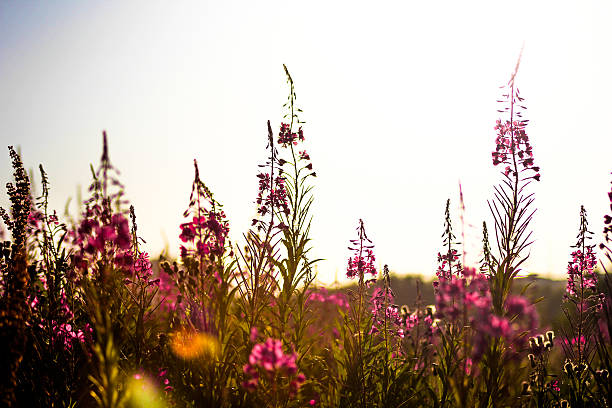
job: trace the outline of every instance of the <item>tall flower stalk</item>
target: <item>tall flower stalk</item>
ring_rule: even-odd
[[[571,393],[569,402],[573,406],[583,406],[588,399],[586,383],[589,375],[587,369],[591,364],[594,351],[595,333],[601,302],[597,288],[597,275],[594,269],[597,263],[594,251],[595,244],[589,244],[592,233],[588,229],[587,212],[581,205],[580,216],[580,221],[576,244],[572,246],[572,259],[568,264],[567,272],[568,276],[563,309],[566,318],[567,326],[561,328],[564,339],[562,343],[567,359],[565,373],[569,380]]]
[[[367,236],[363,222],[360,218],[357,230],[357,239],[353,239],[349,248],[354,254],[348,259],[347,274],[348,279],[358,278],[357,291],[350,293],[351,305],[345,324],[346,329],[345,338],[345,351],[346,355],[345,366],[347,377],[347,390],[344,395],[345,403],[357,404],[363,408],[367,406],[370,393],[366,385],[368,374],[365,363],[366,337],[366,332],[371,326],[369,321],[371,317],[366,313],[366,302],[367,288],[375,279],[377,272],[374,264],[375,260],[372,241]],[[371,279],[367,279],[369,274]]]
[[[612,264],[612,248],[610,244],[612,241],[612,189],[606,194],[608,195],[610,212],[604,215],[604,242],[600,242],[599,249],[605,254],[600,261],[601,270],[603,271],[602,283],[601,287],[605,293],[600,296],[601,309],[598,315],[598,319],[595,332],[596,334],[596,345],[597,357],[602,367],[596,371],[595,379],[600,395],[605,396],[605,401],[609,405],[612,401],[612,385],[610,381],[610,375],[612,371],[612,278],[610,268]]]
[[[3,290],[0,299],[0,345],[5,355],[0,373],[0,402],[4,405],[9,407],[16,403],[15,396],[18,372],[23,356],[26,337],[26,326],[30,312],[30,306],[27,301],[27,294],[29,289],[30,277],[28,272],[26,243],[27,239],[27,223],[31,208],[30,181],[19,154],[10,145],[9,150],[13,168],[15,184],[8,183],[7,188],[11,206],[10,214],[0,207],[0,214],[5,224],[12,233],[12,244],[3,252],[4,258],[0,262],[0,270],[2,274]]]
[[[539,167],[535,166],[532,148],[526,130],[528,120],[524,119],[523,114],[525,107],[515,82],[520,62],[520,56],[516,67],[504,91],[503,98],[497,102],[504,104],[499,112],[507,115],[507,119],[499,119],[496,124],[496,148],[492,154],[493,166],[503,165],[502,182],[494,188],[495,192],[494,199],[488,202],[495,224],[496,254],[489,253],[490,280],[493,312],[498,316],[505,316],[505,304],[510,292],[514,278],[520,273],[522,265],[529,256],[525,251],[532,242],[529,226],[535,212],[533,207],[534,195],[527,190],[533,180],[540,181]],[[492,342],[485,356],[487,362],[485,376],[487,404],[492,406],[501,392],[500,388],[505,375],[503,359],[506,347],[502,339],[498,338]]]
[[[277,142],[283,155],[279,161],[282,166],[280,172],[285,187],[288,211],[280,211],[279,216],[284,227],[281,243],[284,249],[282,257],[278,263],[279,277],[278,285],[280,290],[277,303],[279,320],[279,334],[294,345],[300,353],[307,346],[304,342],[305,331],[308,324],[306,314],[307,294],[314,279],[313,266],[319,259],[310,259],[309,254],[311,247],[310,231],[312,216],[310,211],[313,201],[311,178],[316,176],[307,150],[297,150],[304,141],[303,122],[299,115],[302,111],[296,105],[296,94],[293,80],[286,66],[283,65],[289,87],[289,94],[284,107],[288,110],[283,119],[288,122],[281,124]],[[293,323],[293,335],[288,338],[286,332],[291,319]]]
[[[244,338],[248,338],[252,330],[269,325],[269,318],[265,317],[264,313],[272,301],[277,284],[279,250],[279,235],[287,226],[278,220],[281,212],[285,213],[289,212],[286,195],[285,183],[280,171],[280,165],[271,125],[267,122],[269,155],[267,161],[258,167],[265,169],[257,175],[259,182],[259,189],[256,201],[258,217],[252,220],[252,227],[244,236],[246,244],[243,248],[238,247],[235,255],[238,272],[235,277],[238,290],[241,295],[238,299],[240,308],[245,317]]]

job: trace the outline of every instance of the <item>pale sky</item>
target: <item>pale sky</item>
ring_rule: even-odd
[[[491,220],[486,201],[501,178],[491,162],[500,87],[508,81],[521,48],[525,44],[517,83],[528,109],[528,132],[543,179],[533,187],[538,211],[532,224],[535,239],[526,271],[561,278],[577,233],[580,204],[586,206],[596,242],[600,242],[612,176],[612,131],[610,125],[612,106],[612,4],[608,1],[417,1],[338,2],[334,1],[173,1],[95,1],[13,2],[0,0],[0,145],[20,146],[26,166],[35,169],[42,162],[51,179],[51,203],[62,214],[67,197],[75,197],[78,184],[85,190],[90,181],[89,163],[99,164],[102,129],[108,132],[112,162],[121,170],[128,197],[135,206],[141,231],[150,253],[157,255],[167,242],[175,254],[193,177],[193,158],[198,160],[203,179],[225,206],[234,239],[239,242],[255,211],[257,165],[266,159],[266,120],[278,129],[287,92],[282,64],[287,65],[295,81],[299,105],[304,111],[306,146],[316,171],[312,234],[315,256],[327,259],[319,264],[319,279],[325,283],[344,276],[349,240],[354,238],[358,219],[363,218],[380,266],[386,264],[397,273],[433,274],[440,247],[445,201],[451,198],[456,234],[460,235],[458,182],[462,183],[466,206],[466,249],[470,260],[479,259],[482,219]],[[4,186],[11,174],[7,149],[0,153],[0,181]],[[0,203],[7,206],[6,193],[1,194]]]

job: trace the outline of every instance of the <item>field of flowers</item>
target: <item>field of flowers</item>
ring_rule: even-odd
[[[494,127],[492,164],[501,168],[499,185],[493,186],[489,206],[495,225],[482,225],[482,259],[478,265],[466,265],[461,244],[454,234],[448,200],[438,255],[433,305],[425,304],[419,294],[407,305],[396,305],[388,267],[376,269],[374,245],[368,237],[364,220],[357,220],[345,275],[356,283],[347,290],[331,290],[316,286],[310,236],[312,189],[317,175],[304,144],[307,138],[296,103],[293,79],[285,67],[289,91],[284,118],[276,129],[267,121],[267,156],[260,166],[256,217],[240,242],[231,242],[224,208],[204,182],[196,161],[190,197],[176,238],[181,242],[179,259],[150,259],[138,230],[137,210],[126,201],[117,169],[111,163],[106,133],[99,168],[93,169],[89,195],[78,218],[62,220],[48,204],[51,183],[41,164],[42,191],[32,191],[30,178],[14,148],[9,146],[15,181],[7,185],[11,208],[0,213],[12,240],[0,243],[0,346],[3,355],[0,370],[0,405],[24,407],[573,407],[611,407],[612,278],[606,269],[612,260],[612,191],[608,192],[611,204],[601,244],[588,229],[586,209],[577,209],[577,243],[568,252],[567,284],[562,304],[563,320],[554,328],[540,323],[535,304],[541,300],[527,297],[527,288],[519,278],[532,241],[530,225],[535,209],[531,184],[541,179],[522,114],[526,108],[512,77],[502,91],[500,117]],[[603,259],[595,258],[598,243]]]

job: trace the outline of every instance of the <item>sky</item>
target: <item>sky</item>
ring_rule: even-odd
[[[18,145],[28,169],[43,164],[51,182],[51,205],[62,214],[69,196],[73,215],[79,185],[85,197],[90,180],[89,166],[100,162],[102,130],[108,132],[111,162],[120,170],[128,199],[134,204],[146,249],[155,257],[164,247],[176,255],[183,212],[187,208],[193,175],[193,158],[198,160],[202,178],[223,205],[230,221],[232,239],[239,243],[255,212],[258,164],[266,161],[267,119],[278,130],[288,92],[282,64],[286,64],[294,80],[304,126],[305,144],[315,169],[312,231],[313,257],[325,258],[317,266],[320,282],[344,281],[349,240],[355,238],[359,218],[375,246],[378,267],[388,264],[392,272],[433,275],[441,242],[445,202],[450,197],[455,231],[460,236],[459,183],[465,199],[464,231],[467,260],[473,264],[480,258],[482,220],[492,225],[487,203],[501,177],[491,162],[500,89],[508,81],[523,47],[517,83],[527,107],[528,133],[543,178],[532,186],[537,212],[532,223],[534,240],[524,272],[562,278],[578,230],[580,205],[586,206],[595,243],[600,241],[612,177],[612,132],[610,122],[612,107],[612,4],[608,1],[418,1],[341,2],[337,1],[179,1],[65,1],[0,1],[0,145]],[[0,184],[10,181],[10,163],[7,151],[0,155]],[[6,194],[0,194],[0,205],[8,206]]]

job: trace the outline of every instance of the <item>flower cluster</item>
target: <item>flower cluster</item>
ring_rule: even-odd
[[[271,178],[269,173],[260,173],[256,176],[259,178],[259,187],[258,196],[256,200],[258,207],[258,214],[264,216],[271,211],[279,211],[287,215],[290,213],[284,177],[280,176],[276,176],[274,179],[274,185],[272,185]],[[257,222],[254,219],[253,225]]]
[[[296,362],[297,358],[296,353],[286,355],[282,349],[282,341],[275,339],[269,338],[263,343],[259,343],[254,345],[251,352],[247,364],[242,368],[248,379],[241,384],[246,390],[253,391],[258,387],[261,373],[269,381],[274,381],[279,379],[279,377],[291,379],[288,388],[290,397],[296,396],[299,389],[306,379],[303,373],[298,373]]]
[[[346,297],[344,294],[339,292],[330,294],[327,289],[322,287],[317,289],[310,292],[308,298],[309,301],[315,301],[323,303],[328,303],[333,304],[342,309],[348,310],[350,306]]]
[[[85,210],[84,216],[77,228],[71,232],[72,242],[78,249],[72,256],[73,264],[84,273],[98,260],[104,257],[111,259],[116,268],[131,269],[133,262],[131,247],[131,236],[128,221],[123,214],[112,214],[107,205],[95,204]]]
[[[149,259],[149,254],[145,252],[141,252],[135,260],[132,270],[133,276],[126,278],[125,282],[129,284],[140,284],[146,287],[150,286],[159,287],[160,285],[160,278],[152,279],[153,275],[152,265]]]
[[[278,136],[278,144],[282,145],[282,147],[287,147],[291,145],[297,145],[298,141],[305,141],[302,128],[300,127],[297,133],[291,132],[291,128],[290,124],[282,123],[280,129]]]
[[[507,298],[504,308],[504,315],[500,316],[493,312],[490,286],[487,276],[471,268],[465,268],[462,277],[453,276],[450,280],[440,280],[436,295],[437,317],[447,319],[452,322],[456,322],[463,316],[467,317],[471,327],[475,329],[474,345],[471,358],[475,361],[479,361],[488,343],[490,338],[501,337],[513,342],[517,348],[521,348],[524,337],[520,333],[533,330],[537,324],[537,316],[535,308],[528,300],[521,296],[511,295]]]
[[[181,244],[181,256],[185,257],[188,255],[207,256],[212,254],[218,257],[222,256],[225,250],[225,244],[229,231],[229,227],[223,211],[217,212],[210,211],[205,215],[197,216],[193,216],[192,221],[180,225],[181,233],[179,237],[183,243],[195,243],[195,249],[189,249]]]
[[[87,323],[84,327],[83,330],[74,328],[70,323],[64,323],[56,324],[55,321],[51,321],[52,327],[56,339],[63,344],[66,349],[70,349],[73,347],[73,343],[77,341],[81,343],[86,343],[87,339],[91,339],[93,333],[93,329]]]
[[[405,327],[405,332],[408,333],[415,330],[418,326],[424,330],[419,334],[429,343],[433,343],[433,338],[437,331],[437,322],[434,317],[435,313],[435,306],[431,305],[424,310],[418,308],[412,312],[410,310],[407,306],[403,306],[400,310],[400,316]]]
[[[574,297],[580,289],[587,289],[592,291],[596,290],[597,284],[597,275],[594,270],[597,263],[596,257],[592,246],[586,246],[584,254],[581,250],[576,250],[571,253],[572,259],[568,264],[567,273],[568,274],[566,290],[566,296]]]
[[[372,242],[366,235],[363,222],[360,218],[358,229],[358,238],[350,241],[352,246],[348,248],[353,251],[354,255],[348,259],[347,276],[350,280],[355,277],[359,277],[360,281],[364,279],[365,275],[369,273],[374,277],[378,273],[374,264],[375,258],[372,248],[373,248]]]
[[[226,242],[229,232],[229,224],[227,220],[221,204],[215,200],[212,193],[199,177],[199,168],[196,160],[194,158],[194,167],[195,173],[190,196],[189,208],[183,213],[185,218],[191,217],[191,220],[180,225],[181,233],[179,237],[183,243],[191,244],[190,248],[182,244],[180,248],[182,259],[189,256],[219,258],[224,255]]]
[[[572,258],[567,267],[567,281],[566,292],[564,296],[565,301],[571,300],[579,309],[584,311],[585,305],[588,309],[588,304],[595,306],[600,310],[605,300],[605,295],[601,294],[597,294],[597,274],[594,269],[597,264],[597,260],[594,250],[594,245],[589,245],[588,242],[591,238],[592,232],[588,230],[588,225],[587,214],[584,206],[581,206],[580,215],[580,223],[577,243],[571,247],[576,249],[571,254]]]
[[[436,273],[439,280],[449,280],[454,276],[461,276],[463,269],[460,261],[458,251],[452,247],[461,243],[455,241],[455,236],[452,230],[452,225],[450,213],[450,199],[447,199],[445,210],[444,232],[442,233],[443,240],[442,244],[446,252],[443,254],[439,252],[437,257],[438,265]],[[438,282],[434,282],[434,290],[437,291]]]
[[[450,249],[447,253],[443,254],[439,252],[437,256],[438,266],[436,271],[436,275],[440,280],[445,279],[449,279],[455,274],[451,272],[457,272],[461,270],[461,264],[459,260],[459,256],[456,249]],[[435,287],[436,282],[434,282]]]
[[[488,279],[484,274],[477,272],[472,268],[465,268],[463,272],[463,276],[451,276],[450,279],[441,279],[438,281],[436,297],[436,317],[441,318],[445,318],[453,322],[457,320],[462,313],[464,308],[478,315],[482,315],[487,314],[491,307],[492,302]]]
[[[347,273],[347,277],[351,279],[357,276],[364,276],[368,273],[375,277],[377,272],[374,264],[375,258],[372,249],[364,249],[363,252],[366,255],[362,256],[356,255],[348,259]]]
[[[539,181],[540,177],[539,171],[539,167],[534,165],[533,152],[527,135],[525,131],[526,121],[507,121],[503,122],[498,119],[495,128],[497,133],[496,142],[496,148],[492,155],[493,164],[496,166],[500,164],[506,164],[504,174],[508,176],[512,175],[517,176],[516,171],[531,170],[536,173],[532,178]],[[517,168],[520,164],[522,168]]]
[[[63,287],[59,292],[59,297],[57,306],[53,312],[53,317],[48,320],[49,328],[52,334],[51,341],[53,345],[59,345],[63,347],[67,350],[71,350],[75,342],[85,343],[86,342],[91,342],[93,331],[92,327],[87,323],[80,329],[76,327],[74,314],[70,306],[66,292]],[[44,308],[39,299],[39,295],[43,297],[43,293],[39,293],[29,299],[28,302],[34,315],[41,316],[45,313]],[[39,278],[44,290],[48,290],[47,284],[44,275],[40,275]],[[43,324],[43,319],[38,324],[38,328],[44,331],[48,329]]]
[[[372,294],[370,301],[373,306],[371,311],[373,319],[372,327],[369,334],[376,334],[386,329],[389,333],[397,335],[400,339],[404,337],[403,321],[397,306],[393,304],[394,297],[390,288],[376,288]]]

